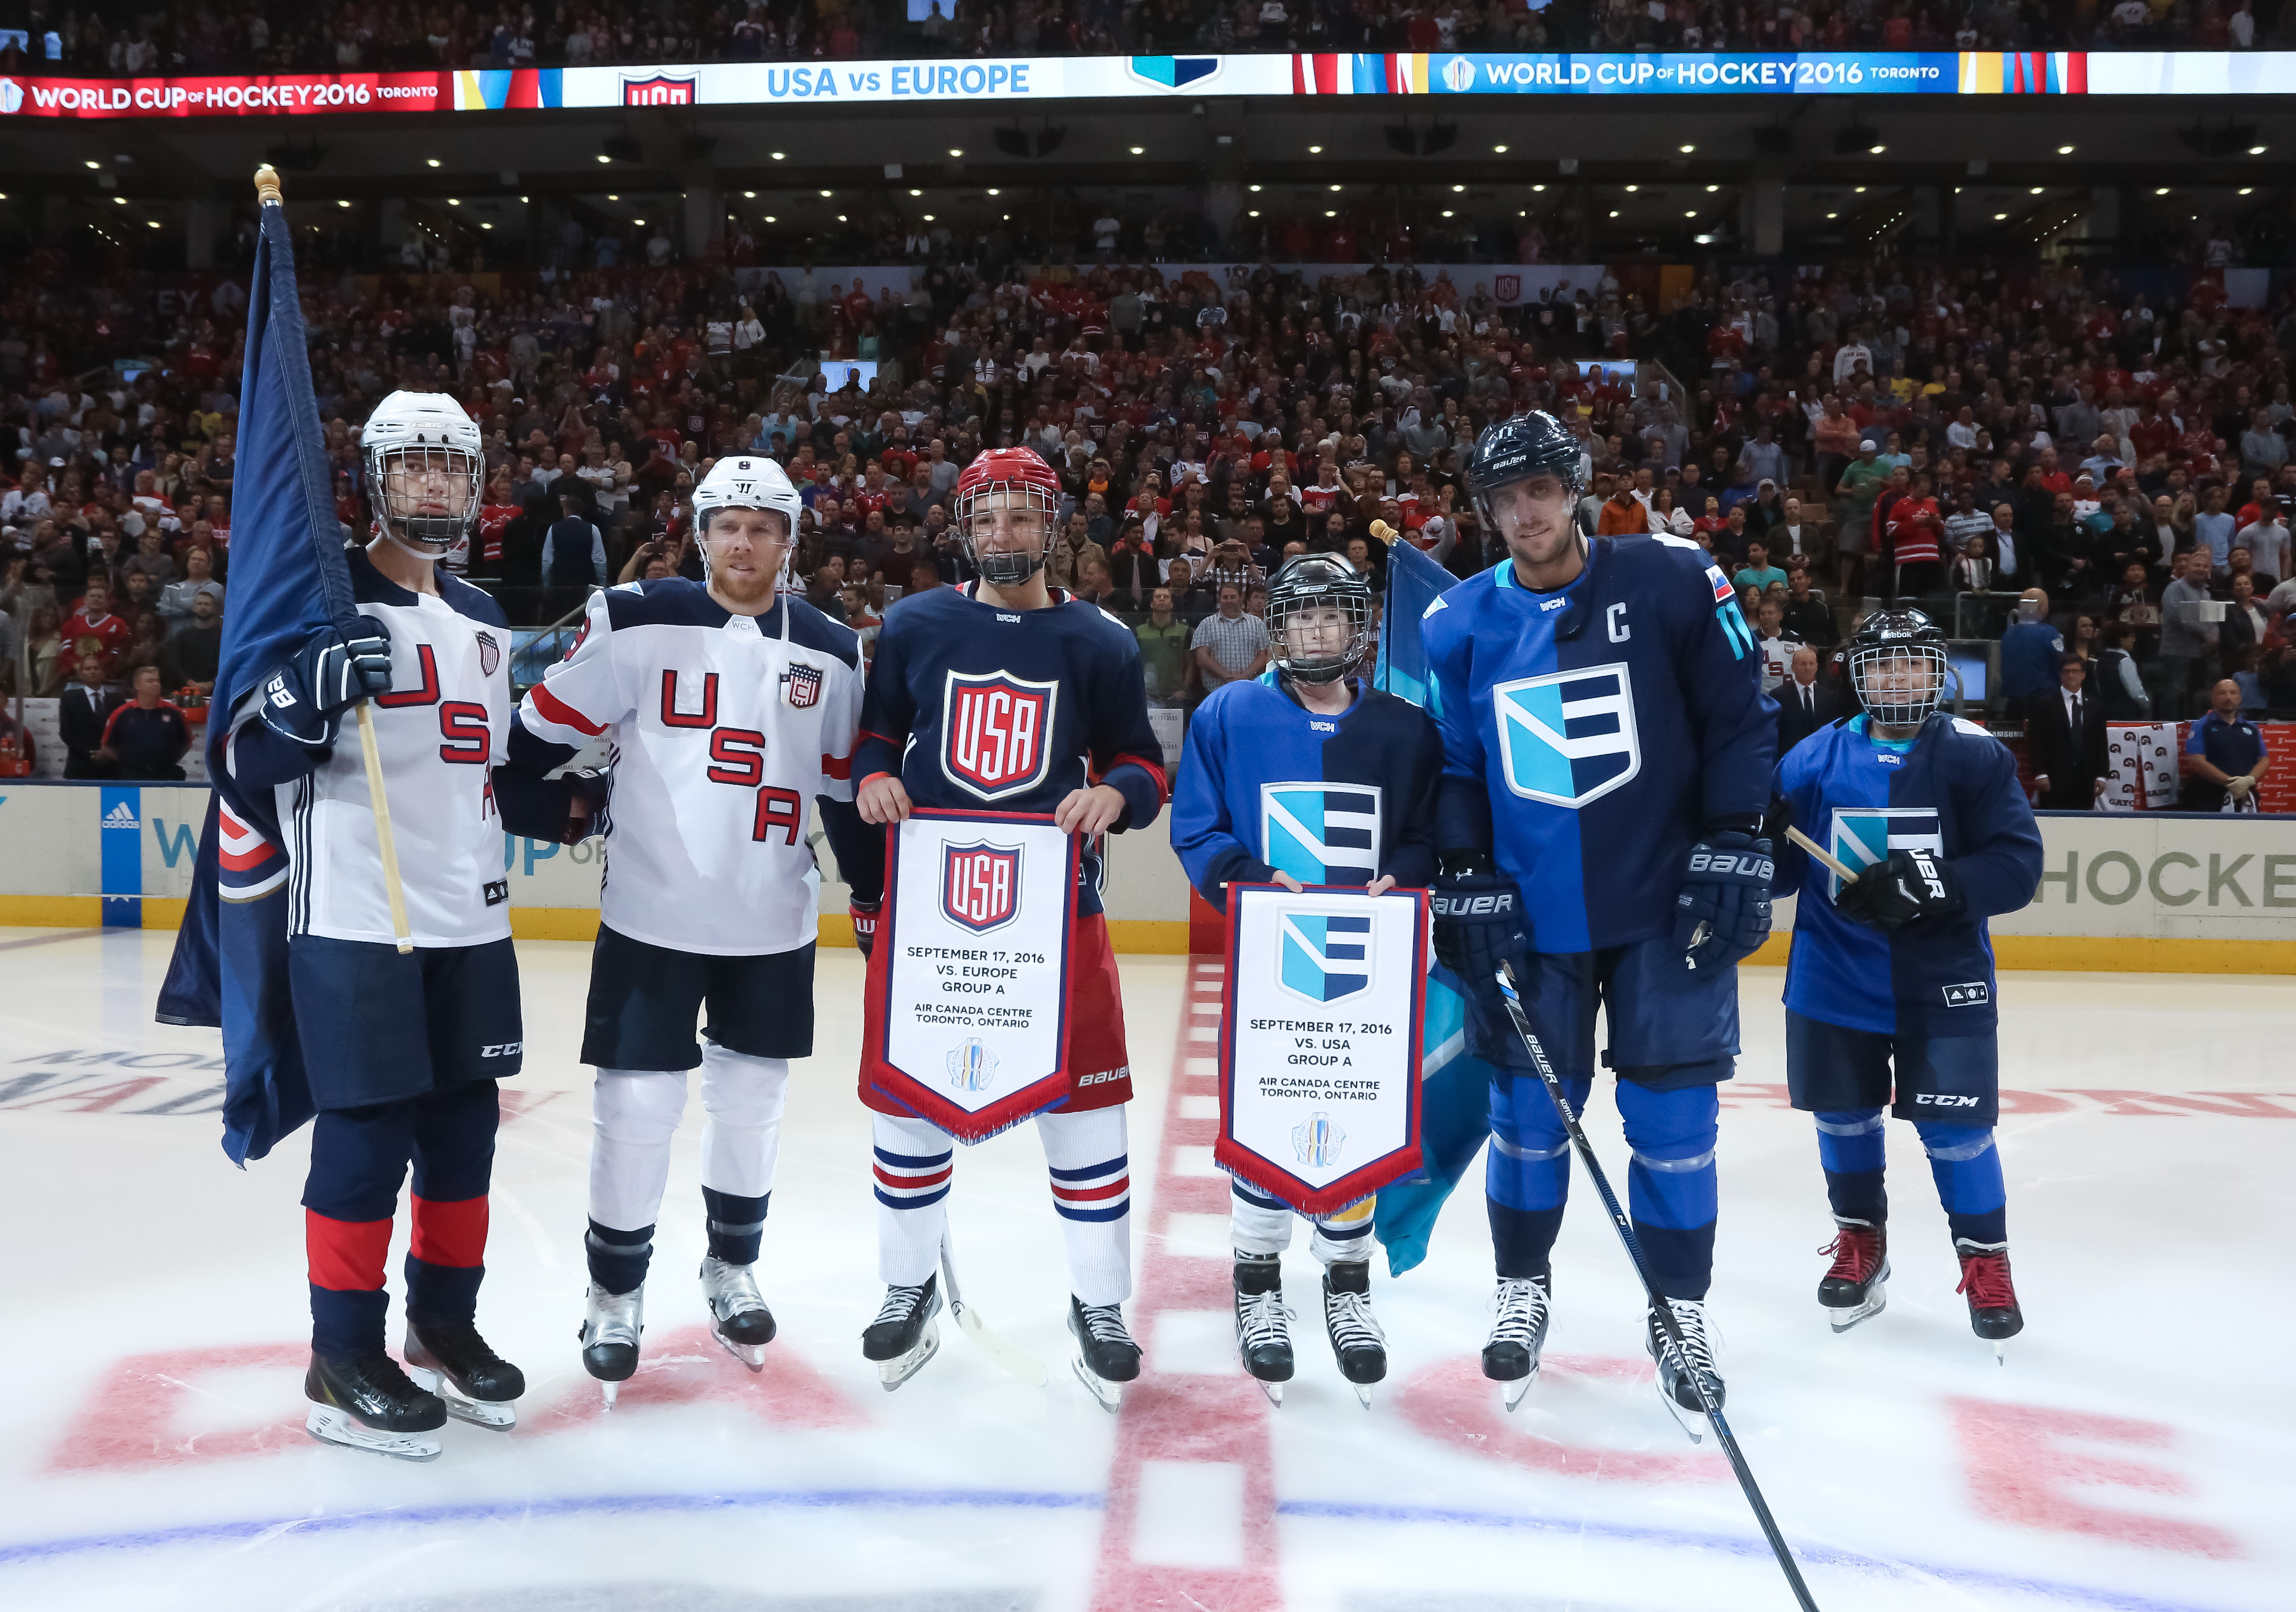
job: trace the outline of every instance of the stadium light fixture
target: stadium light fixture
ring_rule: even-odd
[[[1495,154],[1505,155],[1509,149],[1507,145],[1504,143],[1494,144],[1492,149]]]
[[[2254,156],[2260,156],[2267,153],[2267,147],[2263,144],[2256,144],[2248,148],[2248,154]]]
[[[1625,193],[1633,194],[1638,192],[1639,185],[1633,184],[1624,185]]]
[[[935,222],[934,215],[922,215],[922,221],[927,222]]]
[[[1258,217],[1261,215],[1259,209],[1250,209],[1248,216],[1251,217]]]
[[[1454,193],[1464,193],[1467,188],[1464,184],[1455,184],[1452,188]]]
[[[123,206],[127,205],[127,199],[123,196],[119,196],[115,195],[113,199],[116,204]]]
[[[1693,143],[1684,143],[1678,148],[1681,154],[1687,155],[1693,153],[1696,148]]]
[[[1610,218],[1616,218],[1620,216],[1619,210],[1615,209],[1611,209],[1609,213]]]
[[[480,227],[483,230],[491,230],[494,226],[493,223],[487,221],[481,221]]]
[[[2039,186],[2036,186],[2031,188],[2030,192],[2032,195],[2038,196],[2045,194],[2045,187]]]
[[[1546,188],[1545,184],[1535,184],[1530,188],[1534,193],[1539,193],[1544,192]]]
[[[1705,187],[1707,193],[1718,193],[1720,188],[1719,184],[1710,184]]]
[[[1320,155],[1324,148],[1319,144],[1313,144],[1308,147],[1308,153],[1312,155]]]
[[[1866,193],[1868,187],[1864,185],[1854,186],[1854,193],[1861,195]]]
[[[2154,195],[2163,197],[2170,194],[2170,188],[2166,186],[2155,188]]]
[[[997,197],[1002,193],[997,187],[990,187],[987,190],[986,194],[990,197]]]
[[[596,155],[596,161],[603,166],[611,164],[612,158],[609,154],[602,152]],[[429,165],[435,168],[439,165],[434,160]]]
[[[950,148],[947,154],[953,159],[962,159],[964,153],[961,148]]]
[[[154,229],[158,229],[162,227],[161,222],[157,219],[147,220],[148,227]]]
[[[744,199],[749,199],[752,200],[756,199],[757,193],[754,190],[743,192]]]
[[[1262,184],[1253,184],[1248,187],[1251,193],[1260,193],[1263,188]]]
[[[840,214],[837,216],[837,221],[841,224],[848,222],[848,216]]]
[[[921,189],[917,188],[913,188],[908,192],[912,198],[921,198],[924,192]]]
[[[2006,212],[1998,212],[1994,217],[1996,221],[2006,221],[2009,216]]]
[[[823,199],[832,199],[833,192],[830,189],[822,189],[819,193]]]
[[[2247,196],[2253,193],[2253,187],[2242,187],[2237,193],[2243,196]]]
[[[1455,211],[1452,209],[1444,209],[1441,216],[1446,218],[1450,218],[1455,217]]]
[[[1343,188],[1341,184],[1334,184],[1329,187],[1332,192],[1335,193],[1341,192]]]
[[[91,170],[100,169],[101,164],[97,160],[85,160],[85,166]],[[433,161],[431,166],[436,167],[437,163]]]
[[[770,153],[771,160],[780,161],[785,160],[785,153],[777,151]]]
[[[2074,153],[2076,148],[2073,144],[2068,143],[2061,145],[2057,148],[2058,154],[2069,156]]]
[[[459,207],[461,204],[459,199],[454,198],[447,198],[447,204],[451,207]]]
[[[1325,215],[1326,218],[1335,218],[1337,215],[1335,210],[1331,209],[1327,209]]]
[[[345,209],[350,208],[352,204],[348,200],[339,200],[339,208]]]
[[[1145,148],[1142,146],[1135,145],[1128,148],[1131,154],[1135,156],[1144,155]]]
[[[769,225],[777,224],[777,217],[771,215],[765,216],[764,221]]]
[[[606,200],[610,202],[619,202],[619,194],[610,194],[606,195]]]
[[[1686,210],[1684,216],[1687,218],[1694,219],[1698,215],[1694,209],[1690,210]]]
[[[646,221],[641,217],[632,219],[635,225],[644,226]]]

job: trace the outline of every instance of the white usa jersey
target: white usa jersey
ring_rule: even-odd
[[[852,800],[851,767],[864,690],[857,637],[800,599],[783,597],[761,617],[734,615],[690,579],[664,578],[610,588],[594,596],[573,650],[524,696],[512,739],[514,766],[555,765],[603,733],[614,746],[601,917],[614,931],[662,948],[715,955],[755,955],[791,951],[816,940],[819,877],[806,832],[815,797]]]
[[[492,942],[511,935],[503,831],[491,786],[491,770],[506,754],[512,706],[509,683],[510,634],[497,603],[482,591],[441,573],[439,595],[414,593],[383,577],[360,552],[349,556],[358,610],[388,628],[391,647],[391,688],[370,703],[412,939],[418,947],[460,947]],[[276,787],[277,814],[287,863],[290,933],[387,944],[395,940],[356,711],[345,713],[332,752],[308,773]]]

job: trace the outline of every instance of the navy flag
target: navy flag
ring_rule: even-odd
[[[223,1148],[235,1164],[259,1158],[313,1115],[288,978],[286,869],[273,789],[236,786],[225,762],[234,714],[264,679],[312,636],[333,625],[340,632],[357,614],[311,376],[291,234],[274,183],[266,192],[250,290],[235,478],[229,592],[208,734],[207,764],[215,791],[202,834],[191,897],[155,1015],[161,1023],[221,1027],[226,1056]]]

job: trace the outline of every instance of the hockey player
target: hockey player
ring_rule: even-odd
[[[611,743],[611,809],[602,822],[607,865],[580,1057],[596,1069],[586,1251],[590,1279],[581,1336],[584,1366],[611,1398],[638,1364],[648,1264],[690,1069],[701,1069],[701,1187],[709,1248],[699,1273],[715,1338],[754,1371],[776,1328],[754,1275],[774,1182],[790,1060],[811,1055],[817,871],[803,830],[815,799],[849,882],[873,899],[882,873],[882,837],[864,831],[850,803],[850,765],[863,696],[857,635],[796,596],[776,596],[802,506],[785,474],[770,458],[720,458],[692,495],[706,578],[638,581],[594,593],[575,648],[525,695],[509,739],[512,765],[531,789],[601,738]],[[695,1015],[706,1003],[709,1019],[696,1045]],[[569,814],[586,816],[590,804],[578,796]]]
[[[1724,1394],[1704,1323],[1716,1218],[1717,1082],[1731,1077],[1739,1040],[1734,964],[1767,937],[1771,858],[1759,830],[1775,749],[1775,708],[1760,691],[1752,641],[1726,577],[1690,543],[1662,537],[1583,538],[1574,515],[1585,462],[1570,432],[1536,411],[1486,430],[1466,472],[1483,527],[1504,539],[1507,559],[1435,601],[1422,626],[1447,757],[1439,836],[1443,868],[1432,901],[1438,955],[1466,984],[1473,1051],[1505,1074],[1494,1084],[1487,1187],[1499,1281],[1483,1371],[1517,1403],[1538,1371],[1553,1293],[1549,1254],[1564,1213],[1568,1137],[1497,1000],[1495,970],[1510,962],[1541,1043],[1580,1109],[1593,1084],[1596,1004],[1607,1008],[1609,1066],[1633,1158],[1629,1181],[1632,1221],[1694,1358],[1680,1361],[1652,1312],[1644,1327],[1660,1390],[1673,1405],[1696,1412],[1695,1371],[1718,1405]]]
[[[1997,1346],[2023,1326],[2007,1260],[2005,1182],[1993,1133],[1997,1112],[1997,1005],[1987,919],[2022,908],[2034,896],[2042,870],[2042,843],[2011,752],[1980,726],[1939,711],[1948,667],[1942,633],[1918,610],[1890,608],[1868,617],[1852,639],[1849,669],[1866,713],[1818,732],[1778,764],[1773,827],[1782,834],[1788,817],[1859,875],[1848,884],[1795,846],[1782,848],[1780,876],[1800,897],[1786,984],[1788,1081],[1792,1107],[1812,1112],[1837,1233],[1818,1297],[1838,1333],[1883,1309],[1888,1269],[1883,1164],[1884,1104],[1916,1125],[1949,1224],[1974,1331]]]
[[[1231,882],[1363,886],[1370,895],[1431,883],[1436,871],[1433,832],[1443,759],[1441,734],[1419,708],[1355,681],[1371,646],[1371,588],[1350,565],[1332,555],[1304,555],[1287,563],[1271,582],[1266,613],[1275,665],[1259,678],[1222,685],[1194,713],[1173,798],[1172,844],[1197,891],[1224,912]],[[1293,1209],[1240,1178],[1232,1182],[1231,1218],[1236,1337],[1244,1366],[1276,1403],[1295,1370],[1279,1264],[1292,1235]],[[1316,1219],[1309,1251],[1324,1264],[1323,1299],[1327,1334],[1341,1372],[1365,1403],[1388,1368],[1383,1334],[1368,1301],[1374,1198]]]
[[[954,495],[955,526],[979,581],[918,594],[890,611],[876,645],[856,758],[858,810],[867,822],[895,824],[914,806],[1051,814],[1061,831],[1086,836],[1070,951],[1067,1059],[1072,1095],[1036,1117],[1064,1235],[1071,1286],[1069,1320],[1080,1380],[1112,1412],[1140,1356],[1119,1307],[1130,1292],[1128,1166],[1124,1106],[1132,1095],[1118,977],[1100,898],[1099,835],[1148,827],[1168,794],[1159,743],[1149,723],[1136,640],[1098,606],[1048,588],[1044,574],[1061,487],[1047,465],[1026,448],[982,453],[962,473]],[[882,1030],[873,1014],[866,1021],[860,1076],[861,1100],[873,1109],[881,1272],[889,1292],[862,1341],[889,1389],[906,1380],[937,1348],[938,1273],[953,1163],[951,1137],[877,1091]],[[872,954],[870,992],[883,990],[888,958]]]
[[[222,820],[224,897],[245,901],[285,884],[289,970],[316,1115],[305,1203],[314,1351],[306,1382],[309,1431],[326,1440],[411,1460],[434,1458],[447,1414],[493,1428],[512,1427],[525,1380],[474,1330],[498,1107],[496,1082],[520,1072],[523,1035],[492,767],[503,758],[510,718],[508,628],[493,599],[446,573],[441,563],[476,515],[482,453],[480,430],[449,397],[397,391],[378,405],[362,431],[361,454],[377,536],[348,559],[362,626],[355,635],[318,633],[229,715],[226,800],[268,790],[276,804],[277,848],[227,810]],[[353,705],[369,697],[414,950],[397,951],[361,745],[341,729]],[[403,1371],[385,1351],[385,1264],[400,1182],[413,1164]]]

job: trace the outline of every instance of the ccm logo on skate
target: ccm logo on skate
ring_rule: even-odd
[[[1980,1101],[1974,1095],[1929,1093],[1915,1093],[1914,1100],[1916,1106],[1931,1106],[1944,1108],[1977,1108]]]
[[[1077,1078],[1073,1084],[1078,1089],[1100,1084],[1112,1083],[1128,1077],[1129,1073],[1128,1065],[1109,1070],[1086,1075]]]
[[[1946,1007],[1959,1007],[1986,1005],[1989,1000],[1989,986],[1985,981],[1959,984],[1948,984],[1940,987]]]
[[[502,1043],[488,1043],[480,1048],[480,1058],[495,1058],[517,1056],[522,1053],[522,1041]]]

